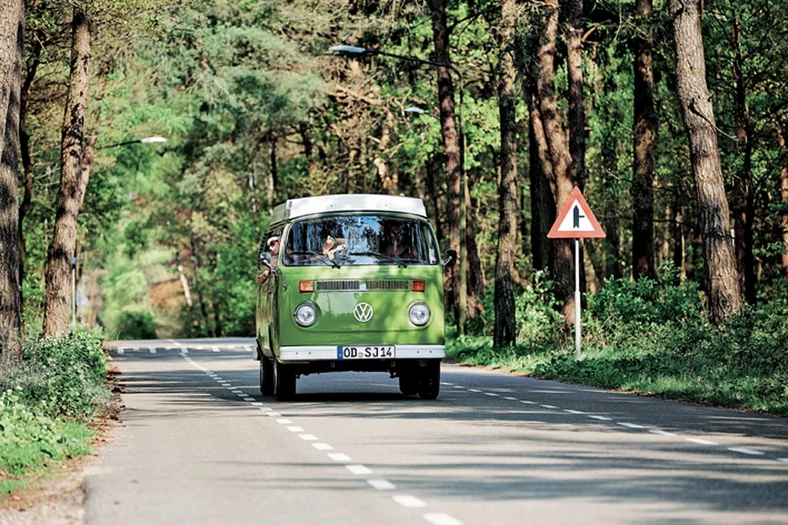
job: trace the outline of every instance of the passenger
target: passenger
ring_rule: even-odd
[[[271,266],[270,268],[266,267],[260,275],[259,278],[259,283],[263,284],[270,278],[273,271],[275,271],[278,266],[280,247],[280,236],[271,236],[266,242],[266,246],[267,250],[270,255],[270,262]]]
[[[393,257],[413,259],[418,259],[418,254],[409,243],[406,226],[402,224],[393,224],[388,230],[385,240],[386,244],[385,254]]]
[[[278,267],[280,248],[280,236],[273,236],[267,240],[267,244],[268,250],[271,255],[271,263],[274,268]]]

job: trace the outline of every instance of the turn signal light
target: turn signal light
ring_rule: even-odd
[[[425,282],[426,281],[420,280],[415,280],[413,281],[412,282],[412,291],[420,292],[424,292],[426,287]]]
[[[314,281],[312,280],[305,280],[303,281],[299,281],[299,292],[303,293],[306,292],[313,292],[314,290]]]

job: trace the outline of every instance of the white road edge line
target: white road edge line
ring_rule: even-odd
[[[685,438],[686,440],[697,444],[706,445],[718,445],[718,443],[711,441],[706,440],[697,438]]]
[[[676,434],[662,430],[656,429],[651,429],[653,430],[649,430],[649,432],[654,434],[666,436],[676,436]]]
[[[617,424],[624,427],[635,429],[640,429],[645,428],[644,426],[626,422],[619,422],[615,423]]]

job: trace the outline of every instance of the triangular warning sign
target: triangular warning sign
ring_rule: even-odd
[[[580,191],[576,186],[570,194],[551,229],[546,236],[551,239],[562,238],[603,238],[606,236]]]

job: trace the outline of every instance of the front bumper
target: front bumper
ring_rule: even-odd
[[[283,346],[280,349],[279,361],[284,362],[298,362],[321,361],[338,360],[338,346]],[[396,360],[403,359],[441,359],[445,357],[445,345],[396,345]]]

